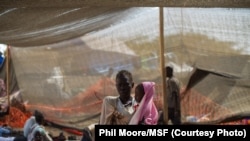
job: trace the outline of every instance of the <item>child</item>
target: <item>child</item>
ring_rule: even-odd
[[[158,121],[158,111],[154,103],[153,98],[155,94],[155,83],[153,82],[142,82],[135,87],[135,99],[138,104],[138,106],[135,106],[135,112],[129,123],[129,124],[133,125],[131,124],[138,125],[136,124],[151,125],[156,125]]]

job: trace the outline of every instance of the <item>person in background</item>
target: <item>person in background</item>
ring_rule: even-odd
[[[155,93],[155,83],[153,82],[142,82],[135,87],[135,99],[138,104],[138,106],[135,106],[135,112],[129,123],[129,124],[134,125],[139,125],[137,124],[144,125],[156,125],[158,122],[158,111],[153,100]]]
[[[0,129],[0,137],[1,137],[5,134],[11,134],[12,131],[10,127],[9,127],[5,124],[1,126]]]
[[[10,108],[7,103],[2,103],[4,104],[0,104],[0,117],[3,117],[9,114],[10,110]]]
[[[1,77],[0,79],[0,97],[8,96],[7,95],[6,90],[6,86],[4,81]]]
[[[92,141],[92,137],[93,139],[92,135],[91,130],[90,132],[89,128],[84,128],[83,131],[83,135],[81,139],[81,141]]]
[[[114,70],[111,66],[108,71],[107,77],[110,78],[111,78],[114,72]]]
[[[43,126],[43,125],[45,121],[43,114],[40,112],[36,111],[34,115],[35,115],[35,122],[31,127],[28,133],[27,140],[28,141],[32,141],[36,139],[36,140],[41,139],[43,141],[53,141],[53,140],[49,134],[48,133]]]
[[[36,118],[35,120],[36,115],[39,115],[39,111],[35,110],[33,115],[28,119],[26,121],[23,128],[23,136],[27,138],[28,134],[31,132],[31,128],[36,122]]]
[[[25,123],[23,131],[24,132],[23,136],[19,136],[15,137],[11,136],[5,137],[0,137],[0,141],[53,141],[52,139],[45,130],[42,126],[42,125],[44,122],[44,117],[42,113],[36,110],[35,109],[33,116],[30,117]]]
[[[174,71],[173,67],[169,65],[167,66],[166,67],[166,78],[167,76],[166,83],[166,88],[168,107],[168,119],[171,120],[171,121],[173,125],[177,125],[181,124],[181,114],[180,97],[180,83],[178,79],[173,75]]]
[[[120,96],[107,96],[103,99],[103,103],[102,105],[100,119],[99,124],[101,125],[105,125],[124,124],[128,124],[130,119],[132,116],[134,112],[134,108],[132,107],[136,104],[134,97],[131,96],[131,92],[134,85],[132,74],[129,71],[125,70],[120,70],[117,74],[115,79],[116,83],[116,88],[119,95]]]

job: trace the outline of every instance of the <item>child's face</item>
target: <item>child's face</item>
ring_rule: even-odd
[[[144,91],[143,85],[141,84],[137,85],[137,87],[135,89],[135,99],[137,103],[140,103],[143,97],[145,92]]]

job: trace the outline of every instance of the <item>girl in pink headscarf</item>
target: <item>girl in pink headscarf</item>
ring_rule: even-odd
[[[142,82],[135,87],[135,99],[138,104],[138,106],[135,106],[135,112],[131,119],[129,123],[131,125],[136,125],[140,124],[149,125],[156,125],[158,121],[158,111],[154,103],[153,99],[155,92],[155,83],[153,82]]]

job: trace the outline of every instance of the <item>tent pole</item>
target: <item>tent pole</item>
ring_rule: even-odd
[[[10,101],[9,86],[9,46],[7,46],[6,53],[6,78],[7,76],[6,85],[6,91],[8,99],[8,106],[10,112],[10,104],[11,106]],[[8,121],[9,123],[9,118]]]
[[[164,124],[168,124],[168,108],[166,88],[166,80],[165,65],[164,48],[164,12],[163,7],[161,7],[159,8],[160,24],[160,51],[161,65],[162,81],[162,86],[163,102],[163,116]]]

